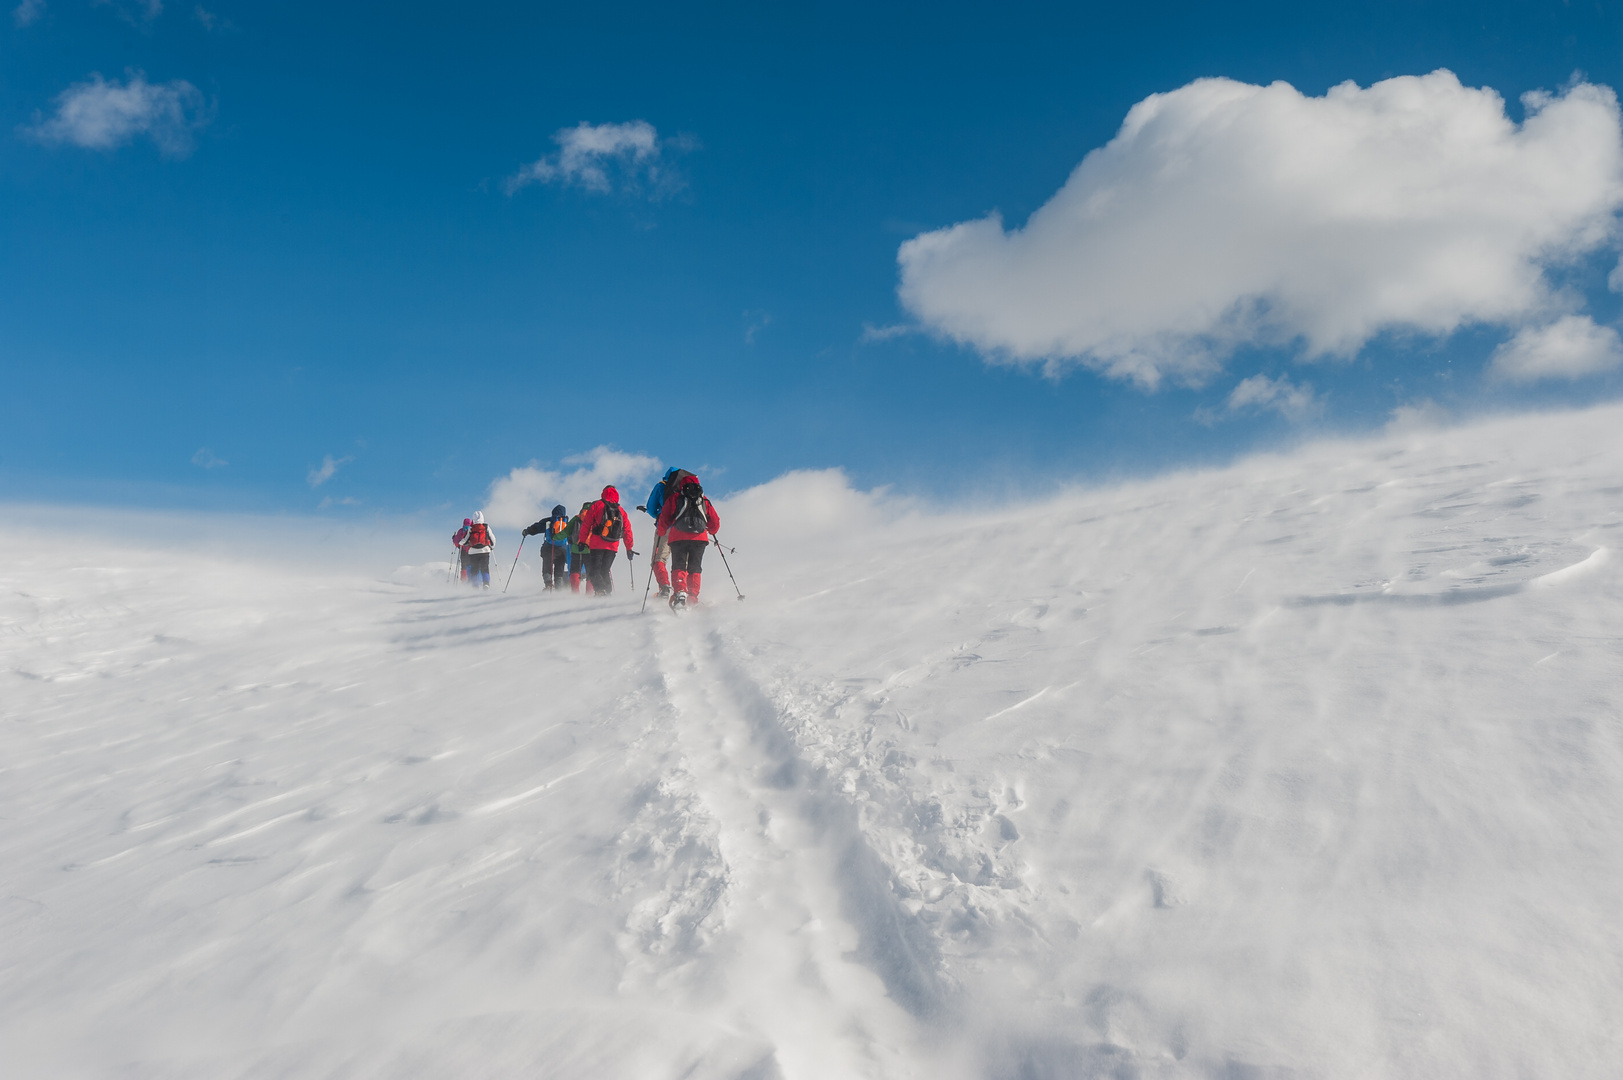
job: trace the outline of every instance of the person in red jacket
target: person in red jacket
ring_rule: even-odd
[[[586,571],[593,589],[593,595],[601,597],[613,593],[612,566],[616,552],[623,541],[629,562],[634,557],[632,528],[628,516],[619,504],[619,495],[616,488],[611,485],[603,489],[601,498],[592,504],[582,515],[578,534],[585,538],[587,544]]]
[[[667,495],[658,520],[658,527],[667,537],[671,551],[672,583],[675,591],[670,601],[672,608],[678,610],[697,600],[701,584],[701,569],[704,550],[719,526],[719,516],[704,493],[696,476],[682,478],[676,491]]]

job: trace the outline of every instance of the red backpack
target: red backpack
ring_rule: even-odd
[[[490,546],[490,540],[488,528],[485,523],[476,523],[470,527],[466,543],[470,547],[477,547]]]

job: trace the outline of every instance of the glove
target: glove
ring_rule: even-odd
[[[638,553],[633,550],[627,550],[627,558],[629,562],[634,559]]]
[[[527,528],[521,531],[521,535],[526,537],[537,534],[531,529]]]
[[[641,512],[648,513],[646,506],[640,505],[635,508]]]

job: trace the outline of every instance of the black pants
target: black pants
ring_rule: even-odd
[[[469,583],[476,584],[489,584],[490,553],[467,553],[466,558],[466,565]]]
[[[543,544],[541,554],[544,585],[548,587],[556,587],[562,585],[566,579],[567,549],[549,544]]]
[[[605,597],[613,592],[612,568],[618,549],[594,549],[589,550],[586,559],[586,572],[593,586],[594,594]]]
[[[701,540],[673,540],[668,543],[672,552],[671,572],[701,573],[702,557],[709,542]]]

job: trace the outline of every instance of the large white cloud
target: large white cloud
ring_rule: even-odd
[[[622,491],[622,503],[632,507],[641,502],[646,490],[638,490],[646,483],[650,488],[661,463],[656,458],[619,451],[601,445],[587,454],[565,459],[563,464],[576,467],[567,471],[542,468],[534,464],[516,468],[491,483],[484,510],[491,524],[513,527],[527,526],[545,516],[553,505],[561,503],[572,513],[585,501],[598,499],[603,487],[610,484],[630,488]]]
[[[111,150],[142,136],[149,137],[166,156],[184,156],[192,150],[194,130],[208,122],[203,94],[185,79],[161,84],[148,83],[141,72],[131,72],[126,82],[105,80],[100,74],[92,74],[88,81],[74,84],[55,98],[56,112],[49,118],[40,117],[30,131],[40,141],[73,145],[89,149]]]
[[[1609,88],[1580,82],[1559,95],[1524,95],[1525,120],[1515,124],[1495,91],[1463,87],[1451,71],[1358,86],[1349,81],[1314,99],[1281,82],[1264,87],[1207,78],[1134,105],[1114,140],[1087,155],[1062,188],[1019,229],[1007,230],[998,214],[920,235],[900,247],[900,299],[924,326],[980,350],[995,362],[1044,363],[1051,371],[1075,362],[1152,387],[1165,377],[1199,384],[1240,344],[1299,344],[1307,356],[1349,356],[1386,329],[1442,335],[1471,322],[1511,325],[1545,321],[1576,303],[1550,285],[1546,268],[1614,241],[1623,193],[1623,148],[1617,99]]]

